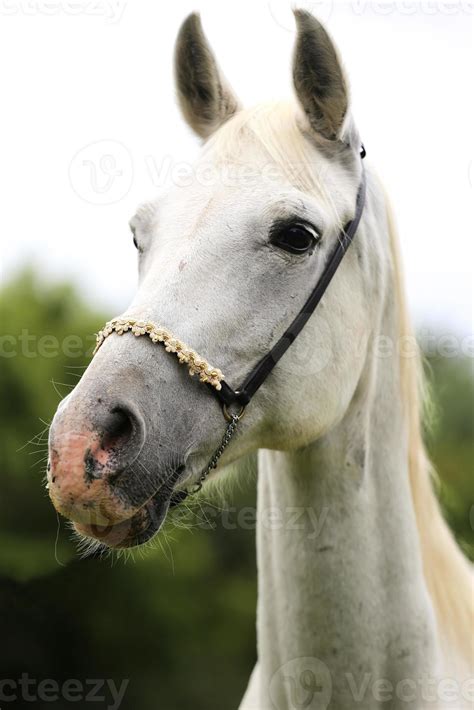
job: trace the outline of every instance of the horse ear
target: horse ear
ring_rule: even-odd
[[[349,97],[343,70],[335,46],[325,29],[315,17],[305,10],[297,9],[294,13],[297,26],[297,37],[293,62],[293,80],[297,96],[313,130],[330,140],[336,140],[341,137],[343,121],[347,113]]]
[[[186,18],[179,31],[175,46],[175,78],[179,102],[184,118],[193,130],[204,139],[209,137],[217,128],[238,110],[239,104],[220,71],[203,31],[199,14],[193,13]]]

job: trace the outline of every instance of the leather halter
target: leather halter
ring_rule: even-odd
[[[362,163],[362,173],[357,195],[355,213],[353,219],[346,224],[339,234],[334,249],[329,257],[323,273],[300,311],[288,328],[273,347],[257,364],[249,374],[239,388],[235,390],[230,387],[225,380],[221,380],[221,389],[213,390],[223,405],[225,413],[230,405],[235,404],[245,408],[281,358],[301,331],[318,305],[353,239],[355,235],[361,219],[365,203],[366,187],[366,179],[365,170]],[[366,154],[364,146],[362,145],[360,156],[364,158]]]
[[[222,372],[217,368],[213,368],[205,360],[166,330],[150,322],[118,318],[111,321],[97,334],[97,344],[94,354],[113,331],[120,335],[130,330],[135,336],[148,335],[154,343],[162,343],[168,352],[175,353],[181,363],[187,365],[191,375],[198,374],[201,381],[205,383],[219,400],[223,408],[224,417],[228,423],[221,442],[191,490],[174,490],[170,499],[170,507],[176,506],[190,495],[199,491],[210,472],[214,469],[233,435],[246,407],[281,358],[299,334],[320,302],[356,233],[364,210],[366,191],[366,179],[365,170],[362,163],[361,181],[358,189],[354,216],[344,227],[338,235],[335,246],[328,259],[322,274],[300,311],[287,329],[273,347],[261,359],[251,371],[238,389],[234,390],[223,378]],[[360,155],[361,159],[365,158],[366,152],[362,144]]]

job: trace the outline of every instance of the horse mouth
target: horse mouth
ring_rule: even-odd
[[[155,496],[136,512],[133,516],[118,523],[112,524],[81,523],[75,522],[73,524],[76,531],[80,536],[93,539],[112,549],[126,549],[142,545],[150,540],[160,529],[165,520],[169,507],[170,499],[165,500],[160,496]]]
[[[106,524],[77,522],[73,523],[75,531],[82,537],[90,539],[112,549],[127,549],[140,546],[151,540],[161,528],[166,518],[170,506],[177,505],[184,494],[178,490],[174,491],[171,484],[175,482],[184,467],[180,467],[175,473],[164,491],[163,486],[141,507],[130,517],[117,523]]]

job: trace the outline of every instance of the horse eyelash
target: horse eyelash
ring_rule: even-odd
[[[305,228],[313,234],[318,243],[322,240],[322,229],[307,220],[295,215],[278,219],[274,221],[269,230],[270,236],[284,229],[295,225],[299,225]]]

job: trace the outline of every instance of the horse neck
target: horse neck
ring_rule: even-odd
[[[438,656],[434,617],[422,570],[422,561],[408,473],[408,435],[401,397],[398,356],[394,349],[393,357],[379,358],[369,351],[357,391],[342,421],[330,432],[301,451],[281,452],[264,450],[259,453],[258,518],[257,542],[259,578],[258,639],[262,709],[271,707],[268,692],[276,707],[295,707],[291,679],[297,684],[326,668],[332,678],[332,701],[339,710],[357,707],[357,694],[368,683],[360,708],[376,707],[371,685],[384,677],[395,683],[401,679],[415,679],[434,672]],[[379,332],[397,342],[395,305],[387,306]]]

